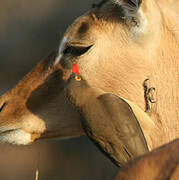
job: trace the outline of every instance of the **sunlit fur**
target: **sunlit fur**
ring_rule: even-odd
[[[8,142],[12,144],[23,145],[29,144],[29,143],[33,142],[31,138],[31,134],[26,132],[22,130],[13,130],[15,131],[5,132],[7,133],[2,133],[0,137],[0,141],[4,142]]]
[[[13,129],[22,129],[36,136],[32,139],[44,138],[78,136],[84,134],[81,126],[79,114],[73,108],[65,99],[62,91],[63,81],[67,78],[70,73],[70,69],[66,69],[65,65],[61,66],[61,62],[78,62],[80,74],[88,81],[90,85],[101,89],[106,92],[111,92],[128,100],[145,111],[144,92],[143,83],[146,78],[150,79],[150,85],[156,88],[154,95],[156,102],[151,108],[152,113],[151,118],[156,127],[160,129],[158,136],[154,132],[150,132],[150,136],[154,138],[148,144],[152,149],[177,137],[179,130],[179,45],[179,3],[174,1],[152,0],[143,0],[139,9],[136,13],[136,22],[135,22],[118,17],[119,12],[112,8],[112,1],[109,1],[99,8],[93,9],[84,15],[80,17],[69,27],[64,36],[68,39],[67,45],[87,47],[93,45],[85,54],[78,57],[68,58],[65,56],[60,56],[60,61],[58,52],[54,51],[30,73],[13,89],[2,96],[0,100],[0,107],[6,100],[7,104],[0,114],[0,126],[6,127],[9,126]],[[60,63],[53,63],[58,59]],[[30,128],[25,123],[31,124]],[[64,44],[59,47],[65,47]]]

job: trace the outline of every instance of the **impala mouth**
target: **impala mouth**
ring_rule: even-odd
[[[0,133],[0,142],[8,143],[12,144],[21,145],[27,145],[33,142],[35,138],[34,139],[32,134],[21,129],[13,129],[11,130],[4,131]]]

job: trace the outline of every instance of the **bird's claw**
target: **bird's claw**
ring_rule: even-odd
[[[155,87],[150,87],[149,89],[148,84],[149,78],[147,78],[144,82],[143,87],[144,85],[144,96],[146,104],[146,113],[147,111],[150,115],[151,111],[151,107],[150,103],[156,103],[156,102],[151,94],[154,90],[155,92]]]

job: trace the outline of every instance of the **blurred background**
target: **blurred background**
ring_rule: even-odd
[[[11,88],[45,56],[47,55],[50,50],[58,46],[61,37],[68,26],[73,22],[75,18],[81,15],[87,11],[95,1],[93,0],[38,0],[34,1],[26,0],[0,0],[0,84],[0,95]],[[105,157],[96,148],[88,139],[86,136],[69,140],[57,141],[58,140],[40,141],[28,146],[15,146],[4,144],[0,144],[0,180],[35,180],[35,171],[38,166],[39,170],[39,180],[112,180],[115,176],[117,172],[117,168]]]

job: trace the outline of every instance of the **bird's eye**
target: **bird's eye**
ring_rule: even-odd
[[[66,55],[79,56],[80,56],[86,53],[92,46],[93,45],[86,47],[71,46],[67,46],[63,52],[65,56]]]
[[[7,103],[5,102],[0,108],[0,112],[3,110]]]

